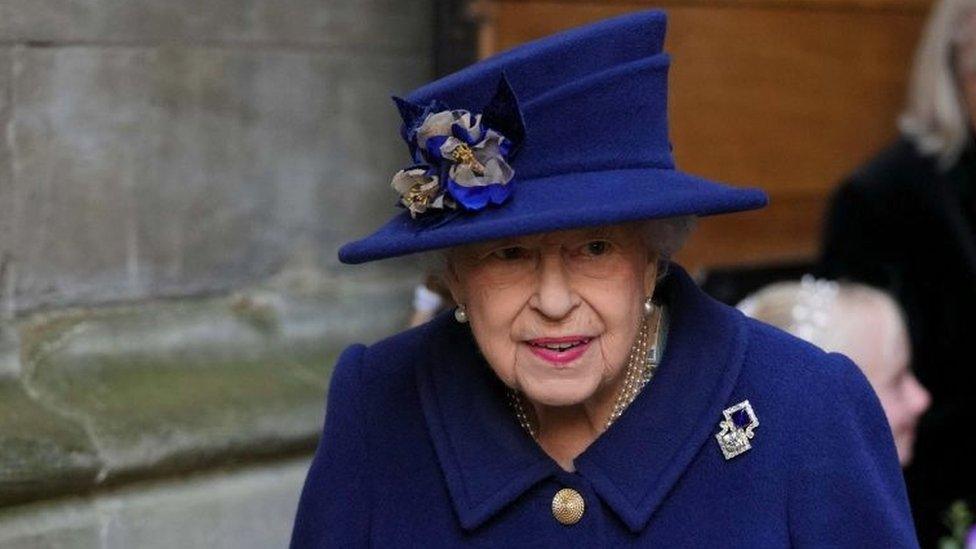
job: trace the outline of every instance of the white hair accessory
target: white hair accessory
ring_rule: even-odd
[[[796,302],[791,311],[792,325],[792,332],[797,336],[808,341],[813,341],[817,333],[823,331],[828,325],[830,318],[830,310],[833,306],[839,290],[837,282],[823,279],[817,279],[809,274],[803,276],[797,296]]]

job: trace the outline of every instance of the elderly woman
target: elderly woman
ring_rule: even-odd
[[[976,503],[976,468],[959,463],[962,443],[976,422],[976,407],[971,406],[976,370],[967,350],[976,337],[972,315],[976,307],[976,148],[973,137],[976,126],[976,0],[945,0],[935,3],[916,53],[905,111],[900,121],[901,137],[848,177],[837,189],[829,206],[820,276],[864,283],[890,291],[906,312],[918,379],[932,392],[933,406],[920,422],[914,460],[904,472],[919,534],[924,546],[934,546],[946,530],[942,517],[956,498]]]
[[[911,463],[918,419],[927,410],[931,402],[930,394],[918,381],[910,369],[911,353],[905,318],[899,306],[890,295],[878,289],[861,284],[818,280],[808,275],[800,281],[779,282],[761,289],[742,301],[737,307],[749,316],[765,322],[812,343],[825,350],[843,353],[854,361],[863,371],[878,396],[892,431],[900,462],[903,467]]]
[[[916,545],[894,446],[879,402],[859,369],[843,356],[829,354],[707,298],[680,267],[668,261],[690,227],[689,217],[759,208],[766,202],[760,191],[727,187],[675,171],[667,135],[665,19],[660,12],[642,12],[569,31],[511,50],[416,90],[397,102],[413,164],[393,177],[404,211],[373,235],[342,247],[339,259],[350,264],[429,250],[443,250],[444,280],[458,306],[453,312],[368,347],[356,345],[343,352],[333,375],[322,441],[309,471],[294,529],[292,547],[617,546],[767,547],[804,546],[912,547]]]

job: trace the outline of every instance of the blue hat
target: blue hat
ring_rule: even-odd
[[[404,122],[401,132],[411,155],[411,164],[394,176],[393,186],[400,194],[403,211],[370,236],[348,243],[339,250],[339,261],[351,264],[499,238],[648,219],[688,215],[701,216],[762,208],[768,201],[762,190],[734,188],[675,170],[667,127],[667,74],[670,58],[662,52],[666,23],[664,12],[645,10],[549,36],[486,59],[415,90],[403,99],[394,98]]]

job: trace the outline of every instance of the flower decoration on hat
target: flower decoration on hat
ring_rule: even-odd
[[[401,132],[415,164],[395,173],[391,185],[400,194],[400,203],[415,217],[430,210],[463,209],[471,211],[481,210],[489,204],[502,204],[511,194],[514,171],[509,164],[524,139],[525,129],[518,103],[509,83],[503,74],[495,95],[481,113],[449,108],[436,100],[423,107],[403,99],[394,97],[404,123]]]

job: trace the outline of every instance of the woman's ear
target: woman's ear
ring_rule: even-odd
[[[644,277],[643,284],[645,295],[649,296],[652,295],[656,286],[659,266],[660,255],[656,253],[649,254],[649,256],[647,264],[644,271]]]

